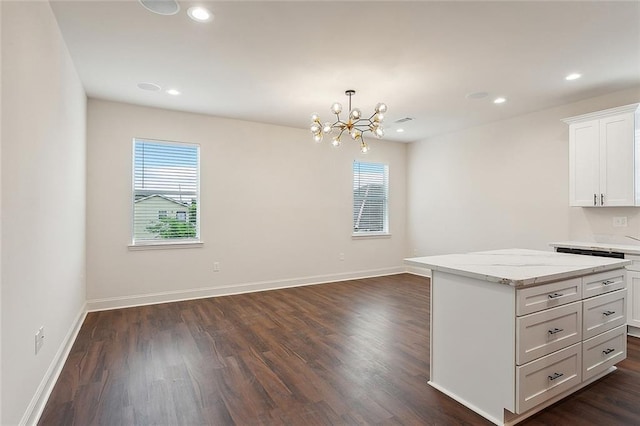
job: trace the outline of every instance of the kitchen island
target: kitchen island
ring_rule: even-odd
[[[516,249],[405,259],[407,264],[431,269],[430,360],[430,385],[458,401],[496,424],[515,424],[616,369],[613,365],[626,358],[626,295],[625,266],[631,262],[625,260]]]

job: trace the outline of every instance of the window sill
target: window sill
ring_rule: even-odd
[[[178,242],[174,241],[170,242],[157,242],[147,242],[132,244],[128,245],[128,249],[132,251],[143,250],[154,250],[175,249],[179,249],[200,248],[205,244],[201,241],[188,241]]]
[[[370,239],[383,238],[383,239],[387,238],[391,238],[392,234],[391,233],[379,232],[373,232],[369,233],[353,233],[352,235],[352,239]]]

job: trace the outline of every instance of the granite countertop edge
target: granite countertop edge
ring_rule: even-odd
[[[631,260],[596,257],[550,252],[545,252],[522,249],[508,249],[491,251],[404,259],[406,264],[436,271],[519,288],[539,285],[577,277],[619,269],[631,264]],[[565,263],[566,259],[574,259]]]
[[[524,287],[528,287],[545,284],[571,278],[618,269],[622,267],[621,265],[609,265],[590,267],[568,272],[564,272],[526,279],[513,279],[509,278],[476,273],[467,271],[463,271],[458,269],[432,265],[428,265],[407,261],[407,263],[416,266],[427,267],[433,271],[443,272],[496,283],[503,284],[518,288]],[[628,260],[628,265],[632,262]]]

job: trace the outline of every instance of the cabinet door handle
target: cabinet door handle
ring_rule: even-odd
[[[563,294],[561,293],[552,293],[554,294],[549,294],[548,297],[549,299],[553,299],[563,296]]]
[[[548,378],[551,381],[558,379],[558,378],[563,376],[563,373],[559,373],[555,372],[557,373],[553,373],[553,375],[549,375]]]
[[[614,312],[616,311],[612,311],[608,310],[604,312],[603,313],[604,316],[609,316],[616,313]]]
[[[558,333],[564,330],[560,328],[554,328],[549,330],[548,329],[548,333],[551,335],[557,334]]]
[[[593,205],[596,206],[597,204],[597,196],[594,192],[594,196]]]
[[[607,349],[602,351],[604,355],[608,355],[609,353],[614,352],[615,349],[611,348],[609,348]]]
[[[601,206],[604,206],[604,196],[601,192],[600,196],[601,200]]]
[[[605,286],[608,285],[615,283],[613,282],[615,281],[610,280],[606,280],[601,283]]]

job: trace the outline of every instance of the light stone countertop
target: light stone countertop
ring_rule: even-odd
[[[523,249],[506,249],[490,251],[410,258],[404,260],[410,265],[453,274],[517,287],[528,286],[538,284],[621,268],[631,263],[630,260],[608,258]]]
[[[559,242],[554,242],[550,243],[550,246],[555,247],[562,247],[597,250],[609,252],[620,252],[633,255],[640,255],[640,241],[638,245],[630,244],[623,244],[605,243],[591,242],[569,241],[563,241]]]

